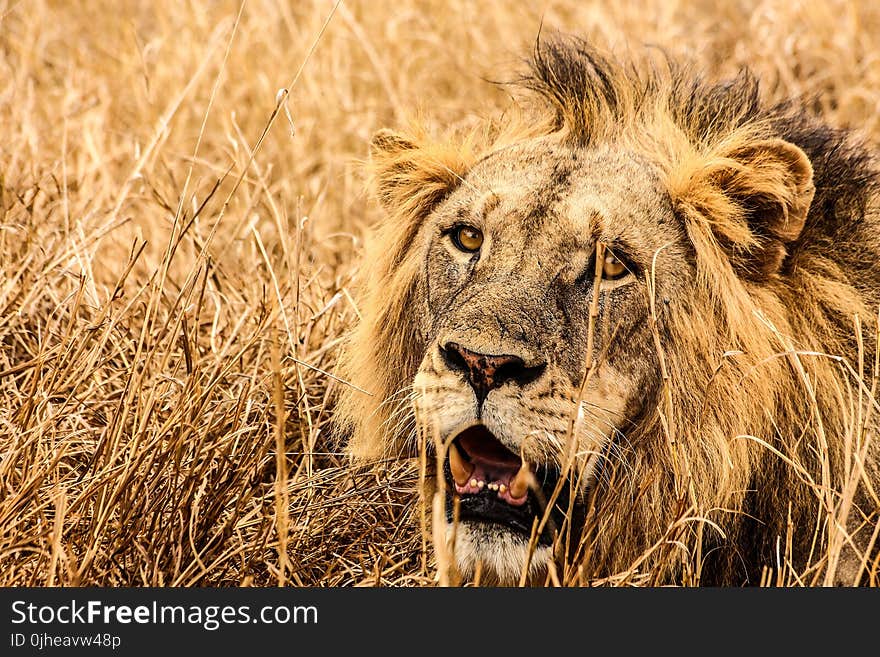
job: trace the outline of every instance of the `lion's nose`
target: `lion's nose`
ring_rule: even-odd
[[[448,342],[440,351],[448,367],[452,370],[462,372],[474,391],[480,408],[489,392],[509,381],[522,386],[538,378],[547,366],[543,363],[528,367],[523,359],[515,355],[492,355],[478,353],[465,348],[454,342]]]

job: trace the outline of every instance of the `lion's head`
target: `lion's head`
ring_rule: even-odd
[[[370,240],[362,322],[354,334],[344,374],[356,387],[345,388],[339,412],[350,432],[350,451],[363,460],[417,454],[420,442],[438,456],[447,482],[457,565],[466,577],[477,569],[500,582],[516,582],[525,568],[538,577],[556,552],[589,560],[592,572],[616,572],[643,558],[663,571],[682,564],[680,545],[718,552],[714,567],[722,581],[740,581],[749,574],[749,559],[768,547],[746,523],[755,516],[772,542],[793,505],[795,517],[818,503],[791,469],[802,468],[837,486],[847,422],[839,400],[847,376],[834,360],[801,357],[798,352],[854,356],[853,315],[868,319],[880,280],[876,263],[857,265],[858,249],[880,256],[872,178],[866,155],[843,134],[815,123],[790,106],[762,107],[750,75],[719,84],[702,83],[674,64],[641,68],[616,64],[577,40],[538,44],[525,84],[544,99],[547,111],[515,129],[449,144],[383,130],[373,138],[371,156],[378,194],[388,216]],[[817,421],[828,444],[822,461],[815,448]]]

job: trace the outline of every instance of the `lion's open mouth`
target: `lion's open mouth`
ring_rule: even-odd
[[[528,465],[519,457],[506,448],[483,425],[475,425],[460,433],[449,447],[449,464],[456,491],[461,495],[476,494],[487,490],[508,504],[515,506],[526,504],[530,481],[532,476]]]
[[[529,465],[506,447],[484,425],[473,425],[460,432],[450,444],[445,467],[447,478],[460,499],[458,520],[500,524],[530,537],[535,518],[542,515],[545,507],[546,491],[552,491],[558,479],[558,472]],[[550,521],[540,539],[541,543],[548,544],[552,541]],[[448,508],[449,521],[452,515],[451,504]]]

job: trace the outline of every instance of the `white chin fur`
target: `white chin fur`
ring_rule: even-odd
[[[473,522],[461,522],[457,528],[454,551],[457,567],[464,581],[469,581],[474,578],[478,561],[482,563],[481,570],[483,579],[497,579],[501,586],[514,586],[519,584],[529,550],[528,540],[520,534],[512,532],[496,525]],[[542,576],[552,555],[551,547],[537,546],[532,555],[529,565],[529,580]],[[447,540],[451,539],[453,528],[447,527]]]

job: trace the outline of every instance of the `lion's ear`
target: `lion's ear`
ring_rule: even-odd
[[[370,169],[376,193],[381,204],[389,213],[422,216],[453,190],[461,181],[473,162],[472,151],[468,143],[452,143],[433,141],[422,134],[413,137],[382,128],[372,136],[370,147]]]
[[[370,142],[370,155],[373,159],[406,151],[417,148],[416,143],[403,135],[387,128],[383,128],[376,131],[373,135]]]
[[[799,237],[805,224],[814,193],[812,165],[804,152],[794,144],[776,138],[744,141],[716,154],[701,170],[689,195],[688,202],[707,218],[717,241],[726,251],[735,269],[746,278],[759,279],[779,271],[788,252],[787,246]]]

